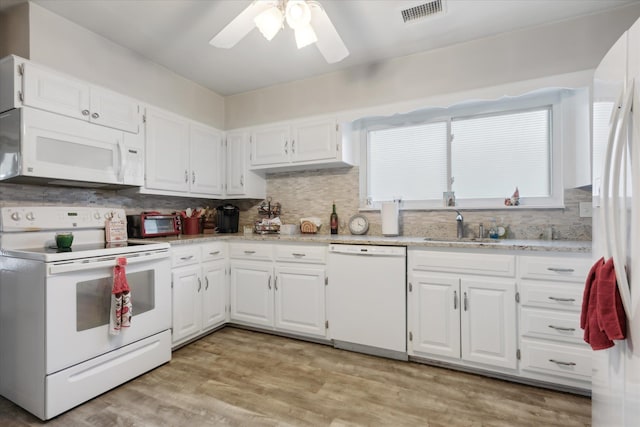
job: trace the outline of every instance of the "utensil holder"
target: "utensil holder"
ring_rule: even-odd
[[[189,218],[182,218],[183,232],[184,235],[195,235],[200,233],[200,218],[191,217]]]

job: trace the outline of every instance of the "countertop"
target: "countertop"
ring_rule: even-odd
[[[324,243],[401,246],[435,248],[490,249],[547,252],[590,253],[592,245],[590,241],[542,240],[491,239],[470,239],[434,240],[424,237],[396,236],[398,237],[339,235],[317,234],[273,235],[260,235],[256,234],[246,235],[239,233],[235,234],[209,234],[185,235],[147,239],[143,241],[167,242],[173,245],[204,243],[210,241],[254,241],[277,242]]]

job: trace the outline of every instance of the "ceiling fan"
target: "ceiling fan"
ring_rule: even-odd
[[[317,0],[254,0],[253,2],[208,42],[218,48],[230,48],[234,46],[251,31],[254,27],[258,28],[267,40],[271,40],[284,26],[285,21],[294,31],[298,50],[314,42],[328,63],[339,62],[350,54],[328,16]]]

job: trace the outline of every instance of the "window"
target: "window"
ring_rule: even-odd
[[[361,208],[377,209],[381,201],[401,199],[403,209],[428,209],[444,207],[443,192],[455,192],[456,206],[464,208],[499,208],[504,206],[504,199],[519,188],[522,206],[535,207],[562,207],[563,191],[560,176],[560,142],[553,143],[562,136],[554,122],[561,120],[559,104],[561,97],[557,91],[550,95],[506,99],[492,102],[468,103],[464,106],[435,109],[362,122],[363,136],[363,154],[361,168]]]

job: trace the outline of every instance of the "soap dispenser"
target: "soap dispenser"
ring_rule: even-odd
[[[498,234],[498,229],[497,224],[495,218],[493,218],[491,224],[491,226],[489,230],[489,237],[493,239],[497,239],[499,237]]]

